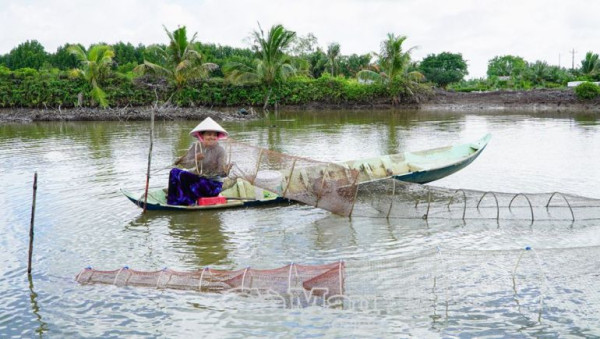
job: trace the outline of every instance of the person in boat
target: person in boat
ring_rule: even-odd
[[[229,167],[226,163],[226,153],[223,147],[217,141],[228,138],[228,132],[212,119],[208,117],[195,127],[189,134],[197,139],[183,156],[176,159],[173,165],[182,167],[186,169],[174,168],[170,170],[167,194],[167,203],[174,205],[195,205],[200,197],[217,197],[222,189],[223,183],[222,179],[228,175]]]

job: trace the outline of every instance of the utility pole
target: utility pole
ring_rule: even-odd
[[[572,55],[572,70],[574,70],[574,56],[576,52],[573,48],[570,52]]]
[[[560,69],[561,63],[561,55],[559,52],[558,57],[558,66]]]

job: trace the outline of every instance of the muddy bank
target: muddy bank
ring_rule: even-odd
[[[593,100],[578,100],[572,89],[562,89],[558,90],[542,89],[542,90],[478,92],[463,93],[438,90],[429,98],[418,103],[392,105],[391,100],[384,98],[380,98],[368,103],[358,103],[350,102],[333,104],[316,102],[298,106],[280,106],[279,110],[384,110],[388,109],[460,112],[485,112],[502,111],[562,113],[600,113],[600,97]],[[0,122],[62,121],[118,121],[149,120],[153,107],[127,107],[106,109],[92,108],[52,109],[0,109]],[[218,121],[247,120],[260,118],[259,108],[245,110],[229,107],[212,109],[202,108],[160,107],[155,113],[155,120],[201,120],[209,116]]]
[[[125,121],[150,120],[152,111],[154,110],[155,120],[202,120],[207,117],[210,117],[217,121],[227,121],[256,119],[260,116],[253,110],[240,110],[229,109],[217,110],[199,107],[194,108],[168,107],[162,107],[155,110],[153,107],[141,107],[109,108],[105,109],[97,108],[84,108],[58,109],[0,109],[0,122],[18,122],[47,121]]]
[[[434,110],[474,112],[479,111],[509,111],[546,112],[550,113],[559,112],[579,112],[600,113],[600,97],[592,100],[579,100],[575,95],[573,89],[562,89],[558,90],[544,89],[539,90],[515,91],[476,92],[464,93],[443,91],[437,91],[433,97],[428,101],[421,104],[419,109],[426,110]]]
[[[399,110],[414,110],[447,112],[465,112],[469,113],[478,112],[508,111],[515,112],[562,113],[600,113],[600,97],[593,100],[580,100],[576,98],[573,89],[538,89],[540,90],[514,91],[473,92],[466,93],[437,90],[429,97],[423,99],[416,103],[393,105],[390,99],[384,98],[379,98],[369,103],[341,103],[335,104],[315,102],[300,106],[286,106],[282,109],[291,110],[384,110],[388,109]]]

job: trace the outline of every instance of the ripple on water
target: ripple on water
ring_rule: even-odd
[[[301,204],[201,213],[144,213],[119,194],[119,188],[144,189],[148,153],[147,123],[137,123],[100,123],[38,124],[34,133],[25,125],[0,138],[0,199],[4,211],[0,221],[0,257],[6,269],[0,274],[0,333],[9,337],[31,337],[40,329],[52,337],[232,337],[306,336],[349,337],[392,336],[396,337],[511,336],[591,336],[598,332],[599,293],[595,287],[596,258],[600,244],[598,221],[566,222],[467,220],[344,218]],[[342,115],[344,119],[327,122],[326,114],[279,124],[276,130],[264,127],[262,122],[226,126],[249,142],[320,160],[344,160],[446,145],[450,141],[462,142],[492,131],[493,139],[479,159],[460,172],[436,183],[444,187],[521,192],[563,191],[598,197],[597,173],[600,144],[597,129],[581,128],[573,119],[545,119],[510,115],[398,116],[386,114]],[[76,284],[73,277],[85,266],[111,270],[127,265],[135,269],[152,270],[168,267],[186,272],[208,266],[225,269],[280,267],[289,263],[319,264],[344,260],[347,268],[345,286],[347,295],[365,303],[346,303],[343,309],[316,307],[290,309],[268,300],[229,294],[208,294],[186,291]],[[171,122],[157,125],[153,169],[169,163],[190,141],[187,132],[193,123]],[[24,272],[34,170],[39,174],[34,255],[34,301]],[[166,186],[168,171],[158,172],[151,177],[152,187]],[[544,298],[541,324],[536,317],[542,293]],[[47,138],[38,139],[40,129]],[[523,251],[529,245],[535,251]]]

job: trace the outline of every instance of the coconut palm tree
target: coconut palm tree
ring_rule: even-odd
[[[147,48],[147,54],[152,56],[152,61],[145,59],[143,64],[138,66],[133,70],[139,73],[148,73],[158,75],[166,78],[175,85],[178,91],[189,81],[207,78],[212,70],[218,69],[218,65],[211,63],[202,63],[202,55],[197,49],[196,51],[194,42],[197,36],[196,32],[188,42],[187,37],[187,33],[185,25],[171,32],[164,26],[163,27],[170,41],[168,46],[164,46],[154,45]]]
[[[275,25],[268,31],[266,37],[259,23],[259,30],[252,33],[255,44],[254,48],[256,49],[258,56],[251,66],[237,62],[229,63],[224,66],[225,78],[233,83],[252,83],[252,82],[264,84],[268,89],[262,110],[266,109],[274,85],[283,81],[296,73],[296,69],[292,64],[290,58],[282,52],[290,45],[296,34],[295,32],[286,30],[282,25]]]
[[[328,63],[331,68],[331,75],[335,77],[335,70],[338,66],[338,61],[340,54],[340,45],[337,43],[332,43],[328,46],[327,53]]]
[[[600,73],[600,64],[599,55],[594,53],[590,51],[586,53],[586,56],[584,60],[582,60],[581,72],[585,75],[594,76]]]
[[[528,66],[525,73],[526,78],[530,80],[535,85],[539,85],[544,86],[546,81],[550,78],[550,67],[547,62],[538,60],[534,63],[529,65]]]
[[[92,87],[90,94],[93,99],[102,107],[107,107],[108,103],[106,99],[106,93],[99,87],[99,83],[110,71],[110,67],[112,64],[112,59],[115,54],[112,48],[107,45],[96,45],[91,47],[87,53],[84,48],[78,45],[70,45],[68,48],[69,53],[75,56],[80,64],[81,68],[72,70],[70,74],[84,77]]]
[[[410,63],[410,53],[415,47],[411,48],[403,52],[402,45],[407,38],[406,36],[396,36],[392,33],[388,33],[388,38],[382,42],[380,54],[374,53],[379,59],[376,69],[379,72],[368,70],[364,70],[357,73],[357,77],[362,80],[381,81],[388,82],[401,76],[404,76],[407,69]]]
[[[400,90],[405,91],[414,97],[414,91],[410,89],[425,78],[419,71],[409,71],[411,63],[410,54],[415,47],[403,51],[402,45],[407,38],[406,36],[397,36],[392,33],[388,33],[388,38],[381,43],[381,49],[379,54],[373,53],[379,58],[378,64],[374,66],[374,70],[362,70],[357,73],[358,80],[362,82],[380,82],[385,83],[392,92],[392,98],[395,104],[398,100],[396,93]],[[393,85],[398,84],[399,82],[402,88],[392,90]]]

